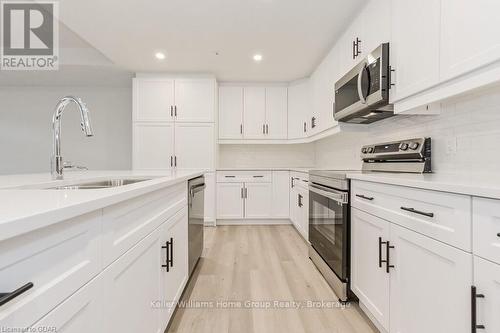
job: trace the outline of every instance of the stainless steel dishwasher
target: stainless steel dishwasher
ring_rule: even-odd
[[[204,198],[205,180],[203,175],[202,176],[188,180],[188,214],[189,218],[188,227],[188,235],[189,275],[191,275],[203,251],[203,238],[204,216]]]

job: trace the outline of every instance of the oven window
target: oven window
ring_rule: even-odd
[[[347,249],[348,205],[339,203],[314,192],[309,191],[309,198],[310,202],[309,211],[309,240],[312,246],[342,281],[347,278]]]
[[[346,83],[336,91],[335,98],[335,107],[336,111],[342,110],[349,106],[354,104],[360,101],[357,85],[358,75],[355,75],[351,80]]]

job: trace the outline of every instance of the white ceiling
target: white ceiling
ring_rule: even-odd
[[[360,7],[364,4],[366,0],[157,0],[65,0],[60,2],[60,18],[62,22],[101,52],[119,67],[125,70],[137,72],[145,71],[201,72],[215,74],[218,79],[225,81],[289,81],[309,75],[326,54]],[[153,56],[156,51],[164,51],[167,55],[167,60],[159,61]],[[263,61],[258,64],[251,59],[254,53],[263,54]]]

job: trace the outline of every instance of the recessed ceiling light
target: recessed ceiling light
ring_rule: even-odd
[[[262,61],[263,58],[261,54],[256,54],[253,56],[253,60],[256,62],[258,62]]]
[[[157,52],[156,51],[155,56],[158,60],[163,60],[167,57],[166,56],[163,52]]]

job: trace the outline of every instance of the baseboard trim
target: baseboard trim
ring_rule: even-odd
[[[219,219],[215,222],[217,226],[224,225],[288,225],[293,223],[288,219]]]

